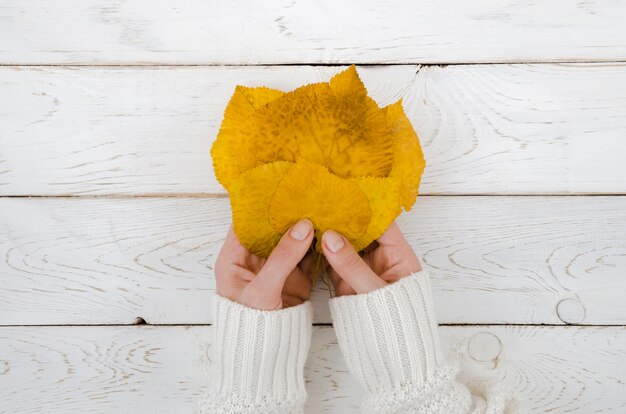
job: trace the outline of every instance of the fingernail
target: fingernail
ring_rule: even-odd
[[[324,243],[329,250],[334,253],[341,249],[345,243],[343,237],[333,230],[329,230],[324,233],[322,238]]]
[[[294,225],[289,234],[295,239],[301,241],[305,239],[309,234],[312,228],[312,224],[310,220],[306,219],[301,219]]]

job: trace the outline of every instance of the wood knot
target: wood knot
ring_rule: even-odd
[[[136,325],[147,325],[147,323],[143,317],[136,317],[134,323]]]
[[[476,361],[484,363],[489,363],[490,368],[494,370],[497,366],[499,361],[499,357],[503,349],[502,343],[496,335],[490,332],[479,332],[470,338],[468,345],[468,353],[470,357]]]
[[[10,366],[8,361],[0,361],[0,375],[2,375],[7,374],[10,370]]]
[[[586,310],[583,304],[576,298],[564,298],[559,301],[556,306],[556,311],[557,315],[562,322],[566,324],[579,324],[583,322],[586,316]]]

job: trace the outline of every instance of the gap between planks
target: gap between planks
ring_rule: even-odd
[[[145,62],[127,63],[100,63],[94,64],[86,62],[58,63],[0,63],[0,67],[82,67],[107,68],[116,67],[120,68],[127,67],[154,67],[158,68],[205,67],[271,67],[294,66],[330,67],[356,65],[366,67],[389,66],[436,66],[440,67],[455,66],[490,65],[508,65],[561,64],[625,64],[626,60],[588,59],[583,59],[579,60],[575,59],[564,59],[544,60],[508,61],[446,62],[432,62],[426,63],[404,62],[382,63],[364,63],[355,61],[345,62],[334,62],[322,63],[316,62],[278,63],[239,63],[235,62],[225,63],[208,63],[192,64],[194,63],[166,64]]]
[[[113,194],[91,195],[70,194],[52,195],[1,195],[0,199],[28,199],[32,198],[51,199],[131,199],[154,198],[196,198],[201,199],[224,198],[229,198],[228,193],[147,193],[145,194]],[[535,193],[529,194],[519,193],[515,194],[493,193],[477,193],[468,194],[462,193],[458,194],[452,193],[431,193],[417,196],[420,198],[433,197],[621,197],[626,196],[625,192],[608,192],[604,193]]]
[[[31,324],[27,325],[11,324],[6,325],[0,324],[0,330],[4,328],[36,328],[59,327],[75,328],[86,327],[130,327],[134,326],[139,327],[143,326],[152,327],[207,327],[214,326],[214,324],[184,323],[158,324],[145,322],[139,323],[122,324],[118,323],[110,324]],[[573,323],[563,324],[542,324],[532,323],[528,324],[518,323],[439,323],[438,327],[538,327],[536,328],[547,327],[566,328],[570,327],[589,328],[595,328],[614,327],[621,328],[626,326],[621,324],[577,324]],[[332,327],[333,323],[313,323],[312,327]]]

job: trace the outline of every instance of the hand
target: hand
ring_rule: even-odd
[[[216,285],[218,294],[249,307],[264,310],[276,310],[301,304],[310,298],[312,284],[306,273],[312,264],[312,254],[306,255],[314,236],[312,224],[309,219],[302,219],[287,231],[267,259],[260,258],[249,251],[240,243],[231,225],[215,264]]]
[[[362,257],[355,250],[345,237],[332,230],[326,231],[322,237],[322,247],[328,266],[327,270],[334,285],[337,296],[366,293],[384,286],[421,270],[421,265],[415,253],[402,234],[398,226],[394,221],[383,235],[363,250]]]

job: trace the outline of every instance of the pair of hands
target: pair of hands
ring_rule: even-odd
[[[276,310],[298,305],[309,299],[311,294],[312,282],[307,275],[313,265],[313,255],[308,252],[314,237],[312,222],[306,218],[300,220],[287,231],[267,259],[260,258],[247,250],[238,240],[231,225],[215,265],[217,291],[220,295],[249,307],[264,310]],[[365,293],[378,289],[421,270],[419,260],[394,221],[382,235],[359,254],[344,236],[332,230],[326,231],[322,237],[322,246],[325,259],[324,264],[332,282],[337,296]]]

